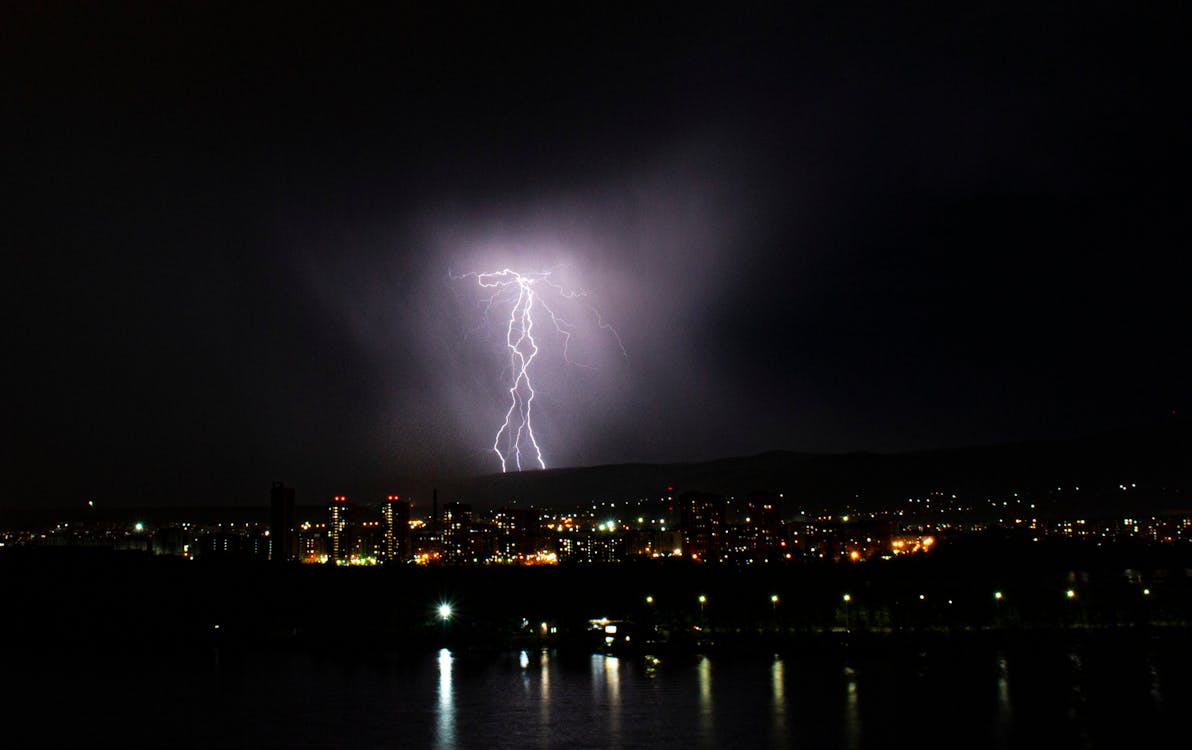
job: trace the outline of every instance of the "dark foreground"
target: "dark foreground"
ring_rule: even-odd
[[[1192,545],[1116,546],[1010,543],[1003,539],[976,538],[951,542],[931,554],[862,564],[803,564],[739,567],[668,563],[522,568],[496,567],[419,567],[349,568],[305,565],[277,566],[258,561],[219,564],[98,549],[0,548],[0,598],[10,615],[0,619],[0,644],[52,643],[58,651],[192,645],[422,651],[443,646],[500,649],[606,646],[603,631],[592,641],[591,619],[607,618],[619,626],[610,648],[641,653],[667,649],[707,652],[714,648],[775,648],[825,634],[900,634],[984,631],[1024,632],[1082,629],[1135,630],[1185,628],[1192,622]],[[451,606],[450,617],[439,617],[444,602]]]
[[[16,747],[114,743],[150,747],[1040,747],[1102,747],[1175,741],[1192,698],[1191,585],[1183,548],[1028,547],[1009,551],[977,540],[919,558],[860,565],[725,568],[684,565],[632,565],[536,569],[438,568],[354,569],[256,564],[222,565],[95,550],[1,550],[0,658],[12,697],[4,702],[6,745]],[[451,618],[437,616],[442,602],[451,602]],[[617,632],[590,624],[605,617]]]

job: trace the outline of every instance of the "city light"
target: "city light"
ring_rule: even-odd
[[[907,498],[902,505],[865,511],[848,509],[849,523],[843,525],[839,511],[800,512],[798,519],[777,517],[768,524],[758,524],[770,503],[729,497],[614,497],[579,508],[563,506],[475,512],[458,500],[450,520],[402,517],[400,534],[391,518],[393,505],[407,496],[394,493],[352,504],[344,494],[332,495],[320,515],[294,519],[287,539],[265,522],[225,518],[199,522],[194,519],[165,522],[128,518],[115,534],[109,520],[89,519],[22,530],[0,531],[0,543],[8,547],[38,544],[113,547],[197,560],[221,558],[271,557],[280,540],[291,545],[293,562],[349,567],[399,564],[535,566],[658,560],[675,556],[699,565],[765,565],[784,561],[839,560],[860,565],[935,552],[946,540],[999,528],[1020,530],[1023,541],[1069,538],[1103,545],[1120,540],[1139,540],[1157,544],[1192,543],[1192,513],[1143,516],[1125,512],[1102,518],[1040,519],[1028,510],[1029,498],[988,498],[990,506],[1022,505],[1020,511],[995,521],[953,518],[949,514],[971,512],[973,504],[936,490],[931,499]],[[989,592],[999,603],[1005,594]]]
[[[451,619],[453,615],[453,609],[451,605],[447,603],[443,603],[438,606],[437,610],[439,619],[443,621],[446,621]]]

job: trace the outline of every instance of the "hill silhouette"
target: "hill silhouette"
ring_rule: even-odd
[[[1058,507],[1110,513],[1122,508],[1157,511],[1192,507],[1186,499],[1192,485],[1192,431],[1185,420],[1171,420],[1161,425],[1116,431],[1077,439],[1039,441],[893,454],[861,453],[827,454],[781,451],[692,463],[649,464],[641,463],[557,469],[492,475],[444,483],[439,498],[467,500],[481,507],[503,503],[565,505],[663,496],[669,486],[676,492],[699,491],[735,496],[755,491],[784,493],[788,507],[876,509],[936,491],[976,498],[1016,492],[1051,498]],[[1120,488],[1123,484],[1130,489],[1126,498]]]

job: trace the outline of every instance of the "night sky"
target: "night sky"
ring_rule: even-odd
[[[298,6],[246,12],[240,5],[22,3],[0,10],[5,346],[3,505],[263,503],[275,478],[297,486],[301,503],[499,470],[490,446],[506,408],[507,355],[476,285],[450,275],[507,267],[551,271],[587,299],[622,336],[626,359],[598,326],[581,326],[574,342],[587,367],[568,367],[545,349],[537,371],[536,425],[549,466],[696,460],[776,449],[896,451],[1076,435],[1160,421],[1188,407],[1189,363],[1189,15],[1163,3],[1070,3],[1051,9],[968,2],[953,10],[830,2],[712,12],[589,4],[510,12],[498,4],[397,6],[375,15]]]

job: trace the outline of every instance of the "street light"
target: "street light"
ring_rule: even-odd
[[[645,602],[649,605],[651,605],[654,603],[654,599],[652,595],[647,595],[645,598]]]
[[[437,607],[436,611],[438,620],[440,621],[442,637],[445,641],[447,624],[453,618],[453,606],[448,602],[441,602]]]
[[[849,605],[851,601],[851,596],[849,593],[845,593],[842,598],[844,603],[846,626],[846,632],[850,630]]]

